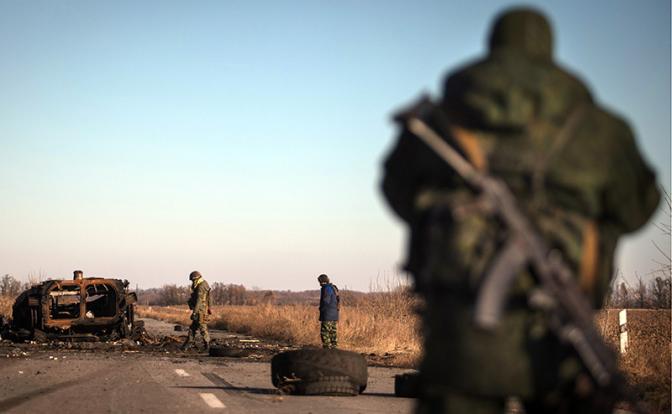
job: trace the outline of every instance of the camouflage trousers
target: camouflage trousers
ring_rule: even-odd
[[[193,342],[196,336],[199,331],[206,347],[208,347],[210,342],[210,337],[207,325],[206,317],[200,317],[199,315],[195,315],[195,317],[192,317],[192,322],[190,326],[188,336],[183,347],[186,347]]]
[[[321,321],[320,334],[324,349],[333,349],[337,347],[337,321]]]

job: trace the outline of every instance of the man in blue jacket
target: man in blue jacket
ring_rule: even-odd
[[[327,275],[322,274],[318,276],[318,281],[321,287],[319,310],[320,314],[319,319],[321,323],[320,334],[324,349],[333,349],[337,347],[337,325],[339,317],[339,298],[337,286],[331,284]]]

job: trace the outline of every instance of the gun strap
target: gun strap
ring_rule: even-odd
[[[532,189],[534,193],[533,202],[540,204],[545,203],[545,186],[548,169],[554,158],[560,154],[572,138],[576,136],[577,131],[588,112],[588,105],[582,104],[575,108],[566,119],[560,129],[555,135],[546,154],[538,159],[532,174]],[[593,295],[596,287],[596,280],[598,267],[599,249],[599,234],[597,224],[593,221],[587,219],[582,232],[582,250],[579,265],[579,285],[584,294]]]
[[[572,137],[576,135],[575,133],[584,117],[587,113],[587,105],[580,105],[573,110],[566,119],[558,132],[554,136],[549,149],[543,156],[539,157],[532,173],[532,189],[535,196],[543,196],[545,188],[545,183],[548,167],[556,155],[560,153]]]

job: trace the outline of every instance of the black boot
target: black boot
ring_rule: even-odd
[[[189,349],[191,345],[192,340],[192,336],[190,335],[188,335],[185,341],[180,348],[183,351],[185,351]]]

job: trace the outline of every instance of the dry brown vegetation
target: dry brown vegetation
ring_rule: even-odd
[[[420,339],[418,333],[418,319],[414,311],[416,305],[415,300],[405,289],[394,292],[370,295],[368,301],[341,307],[338,337],[340,347],[354,351],[387,356],[390,363],[403,366],[414,366],[420,353]],[[269,303],[255,306],[215,306],[209,323],[211,327],[285,342],[296,345],[320,345],[318,313],[315,306],[305,305],[273,305]],[[186,306],[153,307],[143,306],[138,309],[139,315],[188,325],[190,313]]]
[[[620,357],[620,365],[639,397],[643,400],[653,405],[656,412],[670,412],[671,406],[670,400],[671,380],[671,315],[670,310],[630,309],[627,312],[627,328],[629,340],[629,346],[627,352]],[[621,309],[608,309],[600,312],[596,319],[598,325],[605,340],[615,348],[619,348],[619,333],[618,314]]]
[[[12,311],[12,307],[14,300],[14,298],[9,296],[1,296],[0,294],[0,315],[4,315],[8,317],[11,316]]]

